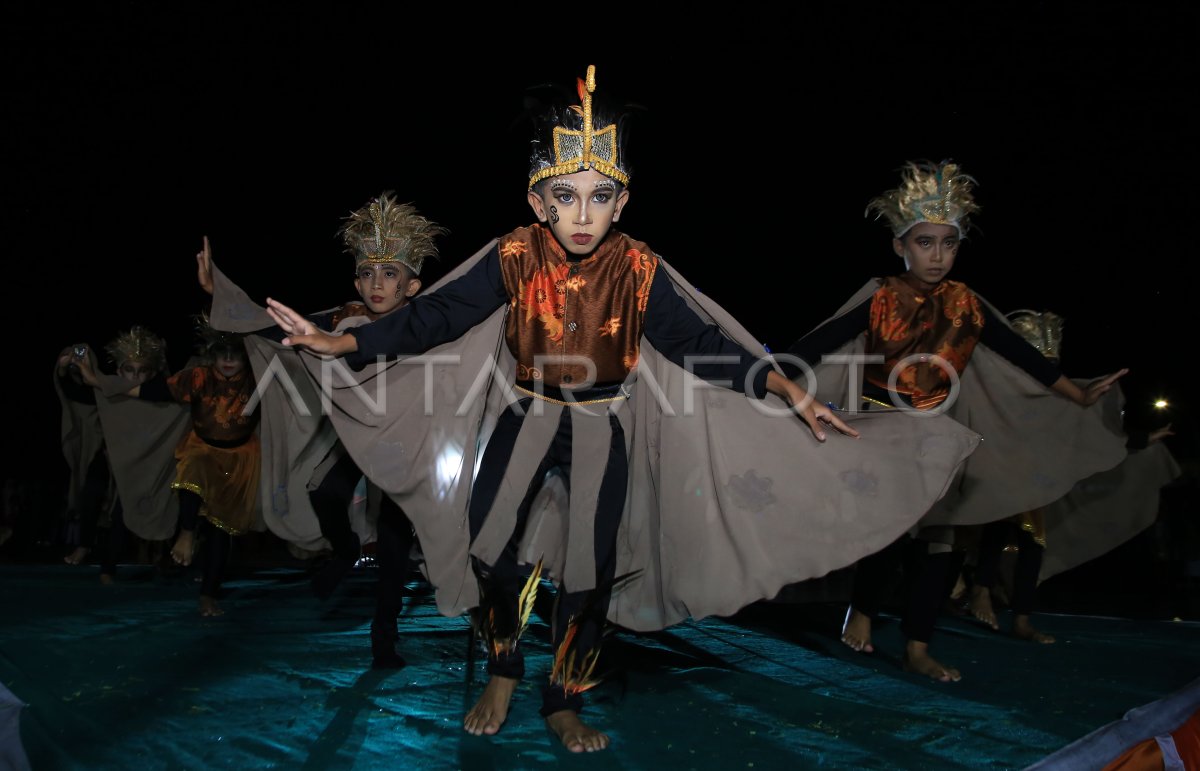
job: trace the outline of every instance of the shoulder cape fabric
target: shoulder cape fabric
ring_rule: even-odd
[[[100,375],[101,386],[95,390],[96,406],[84,405],[64,400],[64,453],[71,447],[68,461],[73,455],[71,495],[77,496],[90,461],[101,448],[106,448],[109,467],[117,490],[109,505],[120,499],[125,527],[146,540],[162,540],[174,536],[179,507],[170,486],[175,474],[174,447],[190,428],[190,417],[183,405],[150,403],[123,396],[130,387],[129,382],[118,376]],[[93,369],[98,369],[94,353],[89,349]]]
[[[637,630],[660,629],[689,617],[731,614],[752,601],[773,596],[783,585],[827,573],[880,549],[914,524],[946,490],[955,472],[977,444],[976,435],[944,417],[917,421],[900,415],[864,414],[853,418],[863,440],[834,435],[822,446],[795,416],[762,415],[761,406],[787,411],[773,395],[759,405],[741,394],[700,383],[662,356],[643,338],[632,399],[614,404],[628,443],[630,474],[626,510],[619,534],[617,574],[637,573],[614,594],[608,615],[613,622]],[[355,371],[306,353],[300,357],[315,380],[332,370],[333,427],[367,476],[402,507],[415,525],[440,611],[453,616],[477,604],[479,596],[467,553],[493,554],[503,547],[504,529],[485,529],[471,546],[466,515],[474,470],[497,416],[511,401],[514,363],[504,341],[505,306],[458,339],[420,355]],[[526,563],[544,557],[551,574],[560,577],[572,571],[573,547],[571,503],[561,479],[554,475],[535,504],[520,549]],[[714,302],[697,294],[672,268],[660,261],[678,291],[696,311],[750,351],[764,349]],[[467,271],[492,248],[494,241],[431,288],[431,292]],[[515,454],[510,463],[533,471],[542,456]],[[556,415],[548,404],[544,417],[522,425],[533,432]],[[229,318],[248,315],[243,307],[221,308]]]
[[[1098,557],[1131,539],[1154,523],[1158,515],[1161,488],[1180,476],[1182,471],[1168,449],[1160,442],[1132,453],[1115,468],[1091,476],[1075,485],[1067,495],[1044,508],[1047,541],[1040,576],[1044,580]]]
[[[67,495],[67,505],[70,510],[78,510],[89,466],[104,447],[103,433],[97,407],[73,401],[65,396],[59,381],[56,362],[53,374],[54,388],[61,404],[61,438],[63,451],[70,473]],[[95,365],[94,355],[89,346],[88,355]],[[72,351],[67,347],[60,355]]]
[[[1050,504],[1067,494],[1078,481],[1116,466],[1127,456],[1120,421],[1120,389],[1112,389],[1099,404],[1084,409],[1051,391],[983,344],[977,346],[961,378],[959,396],[944,414],[982,436],[982,443],[964,465],[961,475],[923,521],[921,525],[961,525],[982,524]],[[819,399],[840,404],[857,404],[857,397],[848,397],[852,372],[848,363],[823,363],[815,367]],[[855,294],[834,318],[863,303],[880,285],[873,279]],[[863,354],[865,336],[860,336],[835,353],[842,354]],[[862,382],[861,364],[853,372],[856,385]],[[919,423],[923,418],[915,415],[908,420]]]
[[[328,547],[307,493],[318,487],[327,472],[345,452],[327,415],[329,403],[322,400],[318,384],[308,374],[297,351],[251,333],[276,326],[264,308],[253,301],[214,265],[214,290],[210,321],[215,329],[248,334],[244,342],[256,383],[256,408],[262,411],[258,428],[262,452],[261,503],[265,524],[274,534],[307,552],[316,552]],[[375,529],[364,500],[355,499],[349,510],[352,528],[364,544],[375,540]]]
[[[191,428],[190,412],[185,406],[174,402],[154,403],[121,395],[130,389],[128,381],[118,376],[104,376],[96,395],[98,412],[108,450],[109,461],[122,505],[124,522],[129,530],[146,540],[164,540],[174,536],[178,517],[178,499],[171,486],[176,474],[175,448]]]

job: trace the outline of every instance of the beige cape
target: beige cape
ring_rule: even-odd
[[[1130,452],[1126,460],[1114,468],[1094,475],[1078,483],[1067,495],[1044,508],[1046,535],[1046,545],[1040,577],[1044,580],[1102,555],[1129,540],[1153,524],[1157,518],[1161,488],[1180,476],[1181,470],[1168,449],[1162,443],[1155,443],[1144,449]]]
[[[915,523],[942,494],[978,440],[974,433],[946,418],[916,420],[899,414],[863,414],[852,419],[863,440],[833,435],[822,446],[795,416],[764,416],[760,406],[786,413],[782,401],[771,395],[763,403],[715,386],[689,387],[690,375],[657,353],[644,338],[631,399],[614,404],[626,437],[629,460],[628,496],[618,538],[618,575],[637,572],[612,598],[609,619],[634,630],[657,630],[692,616],[727,615],[756,600],[771,597],[785,584],[823,575],[882,548]],[[538,402],[545,410],[527,415],[492,514],[473,546],[468,540],[467,511],[474,470],[498,414],[511,402],[514,362],[503,340],[506,305],[458,339],[416,356],[352,372],[342,363],[304,353],[301,358],[316,383],[331,371],[332,422],[341,440],[366,474],[407,512],[417,531],[440,611],[451,616],[478,604],[478,593],[467,552],[490,559],[507,543],[514,508],[539,462],[563,408]],[[534,509],[520,550],[527,562],[544,556],[550,572],[577,591],[593,584],[590,524],[605,455],[591,449],[608,446],[608,419],[573,407],[575,457],[569,498],[560,483],[547,484]],[[698,293],[664,262],[659,262],[677,290],[698,313],[751,352],[764,349],[715,303]],[[261,324],[260,309],[214,269],[216,281],[227,285],[214,295],[212,322],[226,329]],[[487,256],[491,243],[429,290],[434,292]]]
[[[944,414],[983,437],[981,444],[964,465],[961,475],[921,522],[923,526],[982,524],[1050,504],[1066,495],[1078,481],[1115,467],[1126,457],[1120,414],[1121,400],[1119,389],[1112,389],[1099,404],[1085,409],[1051,391],[987,346],[978,344],[961,378],[961,392]],[[824,362],[815,368],[819,399],[845,405],[858,404],[857,398],[848,396],[852,364]],[[861,304],[879,288],[879,280],[872,279],[839,310],[834,319]],[[865,350],[865,334],[838,350],[836,354],[862,354]],[[862,365],[856,365],[855,383],[862,384]],[[908,419],[916,424],[925,419],[916,415]]]

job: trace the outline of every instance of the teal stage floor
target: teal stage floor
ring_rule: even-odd
[[[900,633],[894,622],[877,629],[875,656],[855,654],[833,639],[834,606],[758,604],[731,620],[709,619],[650,635],[618,634],[606,648],[607,681],[593,692],[587,716],[614,738],[610,752],[574,757],[556,745],[537,714],[539,681],[548,667],[548,628],[536,619],[527,638],[529,678],[518,692],[508,723],[497,737],[476,739],[460,731],[461,716],[483,686],[483,662],[468,666],[466,620],[442,618],[416,582],[401,621],[401,649],[410,666],[394,673],[369,670],[368,624],[373,600],[373,571],[356,571],[329,602],[312,598],[305,573],[292,569],[257,571],[227,582],[223,619],[201,619],[195,611],[197,588],[189,576],[157,577],[146,567],[129,567],[115,587],[99,586],[94,568],[7,565],[0,568],[0,682],[27,705],[21,716],[21,737],[33,769],[372,769],[377,768],[514,769],[552,767],[654,769],[951,768],[1022,768],[1136,707],[1161,698],[1200,676],[1200,624],[1054,615],[1040,617],[1060,643],[1041,647],[998,636],[962,620],[946,617],[940,625],[935,652],[965,673],[960,684],[937,684],[899,670]]]

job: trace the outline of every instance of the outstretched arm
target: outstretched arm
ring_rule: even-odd
[[[870,310],[873,298],[869,297],[854,308],[828,321],[808,333],[792,344],[786,353],[803,361],[810,367],[815,367],[820,363],[823,356],[839,348],[867,330],[870,324]],[[786,375],[794,380],[803,373],[798,366],[785,358],[780,365]]]
[[[801,388],[768,366],[760,367],[753,381],[747,383],[747,377],[760,358],[752,354],[730,339],[715,325],[708,324],[697,315],[677,293],[665,271],[658,270],[653,280],[645,318],[644,334],[657,350],[673,362],[686,369],[692,364],[687,358],[694,355],[728,357],[728,363],[701,363],[689,368],[696,376],[712,381],[725,381],[731,388],[759,398],[770,392],[782,397],[806,423],[819,441],[826,440],[825,429],[831,427],[847,435],[858,436],[858,432],[846,425],[827,407],[818,404]]]
[[[1095,381],[1082,389],[1065,376],[1061,376],[1051,387],[1051,389],[1080,405],[1085,407],[1093,405],[1106,393],[1111,389],[1118,379],[1128,373],[1128,369],[1124,368],[1116,372]]]
[[[1130,450],[1143,450],[1151,445],[1175,434],[1172,428],[1172,424],[1169,423],[1152,431],[1140,430],[1131,430],[1127,428],[1127,437],[1126,448]]]
[[[267,298],[267,312],[286,336],[279,341],[284,345],[293,346],[302,346],[316,353],[338,356],[344,356],[357,350],[357,339],[350,334],[333,335],[320,328],[314,321],[275,300]]]
[[[1147,445],[1153,444],[1167,438],[1175,435],[1172,429],[1172,424],[1169,423],[1164,426],[1149,432],[1147,438]]]
[[[1078,404],[1086,407],[1096,403],[1115,383],[1119,378],[1128,373],[1128,369],[1124,369],[1093,382],[1086,388],[1081,388],[1064,375],[1054,363],[1047,359],[986,306],[981,304],[984,316],[984,325],[980,341],[1050,389]]]
[[[818,440],[824,442],[826,438],[825,428],[830,427],[845,435],[859,437],[859,432],[845,424],[828,406],[817,403],[813,397],[795,383],[775,371],[768,373],[766,386],[768,390],[784,399],[808,426]]]
[[[85,384],[93,388],[100,388],[102,385],[89,357],[86,354],[82,356],[73,356],[73,361],[77,367],[81,378]],[[138,397],[141,389],[140,385],[122,393],[127,396]]]
[[[381,356],[391,358],[422,353],[436,346],[456,339],[481,322],[509,300],[500,267],[498,250],[494,248],[466,273],[435,291],[418,297],[404,307],[372,323],[351,329],[339,336],[325,334],[310,321],[281,303],[268,299],[268,311],[273,319],[289,335],[281,342],[285,345],[302,345],[318,353],[347,357],[351,367],[360,368]]]

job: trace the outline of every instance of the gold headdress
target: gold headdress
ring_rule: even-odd
[[[530,189],[541,180],[551,177],[574,173],[591,168],[627,186],[630,174],[621,165],[618,130],[616,122],[597,128],[594,124],[592,95],[596,88],[594,64],[588,66],[586,80],[578,80],[576,85],[582,106],[572,106],[569,114],[581,118],[580,128],[576,129],[557,125],[552,129],[552,158],[536,158],[529,182]]]
[[[961,172],[957,164],[945,161],[937,165],[927,162],[909,162],[902,172],[902,185],[870,201],[866,213],[874,211],[877,219],[881,216],[886,218],[895,237],[900,237],[918,223],[927,222],[954,226],[961,236],[967,229],[967,218],[980,209],[971,196],[975,179]]]
[[[351,213],[339,231],[348,252],[354,255],[356,268],[364,264],[403,263],[418,276],[426,258],[439,256],[435,238],[449,231],[420,216],[412,205],[396,203],[391,193],[385,193],[361,208]]]
[[[159,372],[166,368],[166,344],[164,340],[143,327],[135,325],[127,332],[122,333],[106,345],[105,349],[111,362],[119,367],[126,362],[143,362]]]
[[[210,359],[215,351],[222,349],[231,349],[237,351],[244,351],[244,334],[217,330],[212,327],[207,313],[203,312],[195,317],[196,331],[200,341],[198,353],[204,358]]]
[[[1064,318],[1052,312],[1039,313],[1031,310],[1021,309],[1007,314],[1015,331],[1047,358],[1057,360],[1061,358],[1060,353],[1063,335]]]

